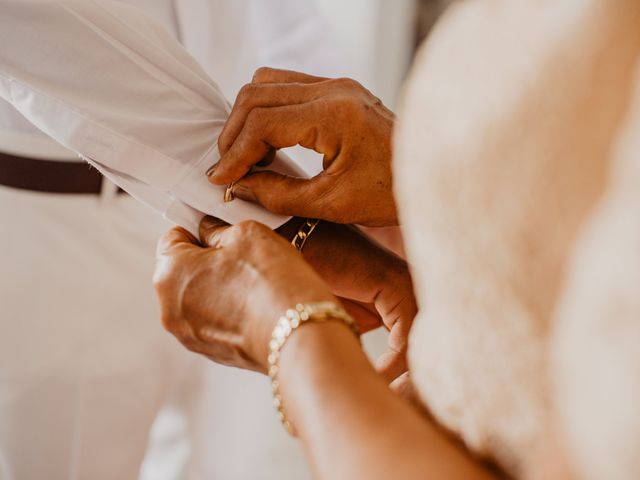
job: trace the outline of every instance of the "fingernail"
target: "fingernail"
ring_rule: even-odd
[[[213,174],[217,167],[219,163],[218,161],[217,163],[216,163],[210,167],[209,168],[205,173],[206,173],[206,176],[209,176]]]
[[[234,196],[241,199],[252,202],[257,202],[257,199],[253,191],[249,188],[241,184],[235,184],[233,191]]]

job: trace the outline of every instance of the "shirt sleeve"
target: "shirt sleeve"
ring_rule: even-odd
[[[125,190],[162,213],[169,219],[195,232],[202,214],[214,215],[231,223],[253,218],[275,228],[287,220],[254,205],[239,201],[223,204],[223,188],[209,185],[204,172],[218,160],[217,139],[229,112],[229,105],[216,85],[196,62],[171,35],[136,8],[113,1],[75,0],[50,1],[36,0],[0,0],[0,97],[5,98],[30,121],[47,134],[88,161]],[[277,167],[294,175],[304,175],[292,161],[281,155]]]

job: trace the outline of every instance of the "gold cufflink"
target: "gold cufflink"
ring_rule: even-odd
[[[227,203],[233,201],[235,197],[234,196],[234,192],[235,182],[231,182],[226,188],[224,195],[224,203]]]

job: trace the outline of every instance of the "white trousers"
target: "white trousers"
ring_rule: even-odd
[[[308,478],[308,471],[297,444],[285,436],[271,408],[268,383],[258,375],[217,366],[187,351],[162,329],[151,284],[155,241],[168,225],[151,211],[126,195],[79,195],[45,194],[0,187],[0,466],[0,479],[81,479],[186,478],[229,479]],[[163,407],[165,422],[154,427],[149,452],[147,447],[151,428]],[[139,473],[146,454],[143,474]]]

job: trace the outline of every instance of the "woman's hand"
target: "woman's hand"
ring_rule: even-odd
[[[202,221],[200,230],[201,240],[207,247],[202,247],[196,238],[183,229],[175,227],[162,237],[158,245],[156,270],[154,276],[154,283],[160,302],[163,325],[188,349],[204,355],[218,363],[265,372],[267,367],[268,346],[272,331],[279,317],[289,308],[300,302],[336,301],[330,290],[300,255],[283,239],[263,225],[255,222],[244,222],[232,227],[210,216]]]
[[[211,182],[220,185],[238,182],[234,188],[234,196],[261,204],[273,212],[295,216],[319,218],[335,222],[379,226],[397,225],[397,216],[392,191],[391,160],[391,135],[395,116],[377,98],[355,81],[350,79],[325,79],[294,72],[262,68],[257,71],[251,83],[242,88],[218,142],[221,159],[208,173]],[[324,154],[323,171],[309,180],[285,176],[271,171],[248,173],[255,164],[266,165],[273,159],[275,149],[289,147],[297,144]]]
[[[294,334],[282,353],[279,369],[279,382],[289,417],[297,428],[318,478],[423,478],[426,472],[434,478],[490,479],[485,472],[404,400],[390,392],[385,382],[374,372],[350,330],[341,322],[311,323]],[[245,222],[231,227],[208,216],[201,225],[202,247],[194,236],[180,228],[171,229],[158,243],[158,259],[154,280],[160,301],[163,323],[188,349],[205,355],[216,362],[265,372],[271,331],[282,312],[299,302],[336,301],[326,285],[288,242],[259,223]]]

